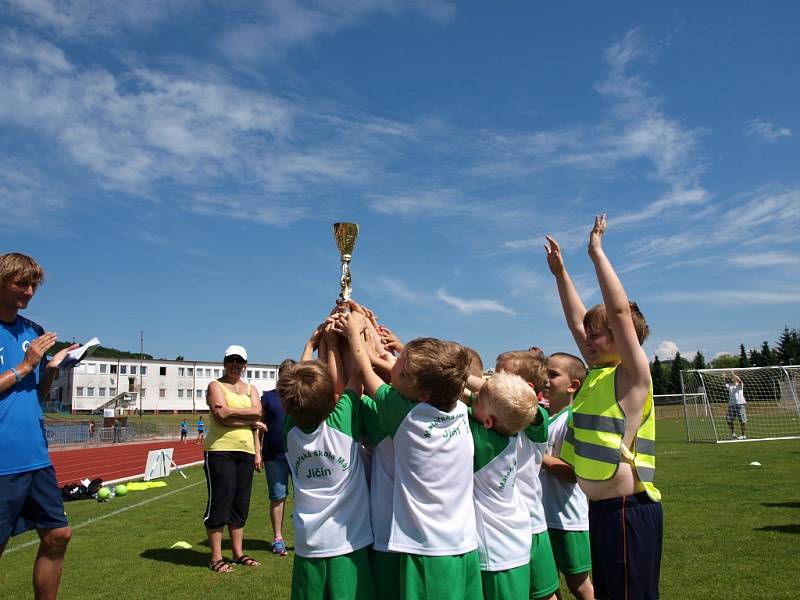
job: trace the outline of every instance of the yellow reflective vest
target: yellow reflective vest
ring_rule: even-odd
[[[633,447],[629,450],[623,443],[625,428],[625,415],[616,398],[615,387],[615,376],[617,371],[616,367],[591,368],[574,402],[573,409],[560,457],[574,468],[577,476],[582,479],[594,481],[605,481],[611,479],[616,473],[622,459],[632,464],[649,497],[655,501],[660,501],[661,495],[653,483],[655,476],[655,414],[651,384],[646,399],[641,423],[634,440]]]

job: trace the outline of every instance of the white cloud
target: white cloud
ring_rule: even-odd
[[[758,137],[770,143],[777,143],[781,138],[790,137],[794,134],[791,129],[784,127],[780,127],[768,120],[758,117],[746,123],[745,131],[745,135]]]
[[[443,302],[453,307],[460,313],[468,316],[476,313],[487,312],[498,312],[514,316],[516,312],[505,306],[498,301],[486,299],[467,299],[461,298],[448,294],[444,288],[440,288],[436,293],[436,297]]]
[[[702,303],[720,307],[730,306],[767,305],[792,304],[800,302],[800,288],[770,286],[772,289],[762,290],[736,290],[728,289],[666,292],[647,296],[649,301],[660,302],[673,302]]]
[[[4,216],[0,221],[0,230],[13,231],[28,230],[41,231],[45,229],[49,231],[58,226],[55,212],[66,207],[67,203],[65,191],[61,185],[51,179],[46,172],[35,166],[4,157],[0,161],[0,212]]]
[[[655,348],[653,356],[658,356],[660,360],[670,360],[674,359],[676,354],[680,351],[678,346],[674,341],[664,340]]]
[[[789,252],[776,252],[751,253],[732,256],[727,259],[732,264],[747,268],[755,268],[786,265],[795,267],[795,270],[800,269],[800,255]]]
[[[501,276],[512,295],[527,297],[531,303],[536,301],[553,287],[553,283],[544,279],[540,274],[530,269],[517,265],[513,265],[501,269]]]

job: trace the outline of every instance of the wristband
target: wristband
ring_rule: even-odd
[[[14,383],[19,383],[22,379],[16,369],[12,367],[13,368],[10,368],[15,377],[16,382]]]

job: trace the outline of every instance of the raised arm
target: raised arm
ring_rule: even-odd
[[[585,361],[589,362],[586,346],[586,335],[583,324],[583,319],[586,313],[586,309],[565,266],[559,245],[553,237],[546,236],[547,243],[545,247],[548,267],[555,278],[560,299],[566,320],[577,346]]]
[[[602,247],[602,239],[607,223],[605,213],[597,216],[589,239],[589,254],[594,265],[609,324],[625,375],[630,378],[632,384],[649,385],[650,379],[649,362],[637,336],[632,317],[629,298]]]
[[[359,371],[363,381],[365,393],[371,397],[374,397],[376,391],[384,382],[374,371],[369,356],[368,352],[365,347],[362,333],[366,327],[366,322],[365,317],[361,314],[356,312],[352,312],[344,317],[344,331],[347,337],[350,350],[354,365],[354,371]]]

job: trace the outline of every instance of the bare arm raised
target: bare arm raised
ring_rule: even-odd
[[[585,361],[590,362],[586,349],[586,334],[583,324],[583,318],[586,313],[586,309],[566,269],[559,245],[553,237],[546,236],[547,243],[545,247],[548,266],[551,272],[555,277],[562,306],[568,326],[572,334],[577,346]]]

